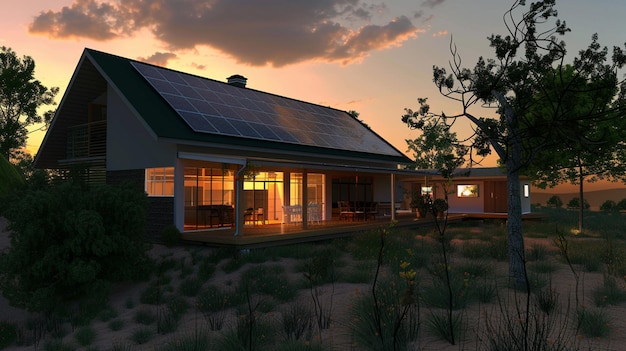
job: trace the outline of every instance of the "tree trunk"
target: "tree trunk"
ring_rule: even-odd
[[[509,266],[509,278],[514,287],[519,289],[528,290],[528,283],[525,265],[525,256],[522,226],[521,196],[520,189],[519,171],[523,164],[522,159],[522,140],[519,130],[519,125],[517,116],[515,112],[504,95],[494,90],[492,93],[500,103],[503,108],[506,121],[508,138],[506,146],[498,144],[497,140],[491,142],[500,159],[505,161],[507,176],[508,204],[508,218],[507,222],[508,244]]]
[[[509,164],[514,162],[507,161],[507,179],[508,201],[508,218],[507,222],[508,244],[509,266],[509,277],[511,281],[516,288],[525,289],[528,283],[525,271],[525,253],[522,226],[522,218],[520,188],[519,173],[516,168]]]
[[[583,186],[583,182],[584,180],[582,163],[580,157],[578,158],[579,186],[579,198],[578,229],[579,233],[582,233],[584,228],[583,218],[584,218],[584,209]]]

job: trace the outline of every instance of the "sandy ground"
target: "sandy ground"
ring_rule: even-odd
[[[133,320],[137,310],[144,308],[155,310],[155,306],[139,304],[139,296],[149,283],[117,285],[111,296],[111,305],[118,313],[117,318],[125,321],[122,331],[111,331],[107,322],[96,320],[91,324],[98,336],[91,346],[101,350],[118,350],[120,345],[131,345],[124,350],[158,350],[179,335],[188,334],[206,327],[204,317],[192,307],[182,320],[176,333],[164,335],[155,334],[146,344],[136,345],[129,339],[132,333],[143,327]],[[354,344],[347,327],[350,322],[349,308],[356,297],[369,292],[369,286],[362,284],[339,283],[332,286],[324,286],[322,295],[326,300],[327,306],[332,301],[332,325],[322,333],[322,342],[334,350],[360,350]],[[481,340],[491,327],[503,324],[495,315],[499,315],[499,304],[480,304],[476,303],[462,311],[467,322],[466,332],[463,338],[453,345],[422,332],[415,350],[475,350],[480,348]],[[578,346],[580,350],[626,350],[626,303],[609,307],[605,311],[610,317],[611,334],[608,338],[596,339],[577,336],[571,333],[567,334],[573,344]],[[552,286],[558,293],[562,302],[574,304],[575,279],[567,266],[559,264],[551,279]],[[18,322],[22,331],[29,315],[21,310],[10,306],[4,298],[0,296],[0,321]],[[591,306],[592,289],[602,283],[602,273],[582,273],[580,297],[587,305]],[[192,249],[186,248],[169,249],[156,245],[150,253],[155,257],[173,257],[179,260],[191,260],[191,250],[211,250],[212,249],[196,247]],[[227,287],[237,283],[238,273],[225,274],[219,267],[209,283]],[[293,273],[294,260],[283,259],[269,264],[283,264],[291,273],[290,278],[295,281],[302,278],[302,273]],[[6,221],[0,221],[0,247],[6,248],[10,242],[7,232],[3,229],[6,225]],[[38,345],[11,347],[4,350],[33,350],[40,349],[45,340]],[[551,245],[550,241],[539,239],[528,239],[526,243],[527,247],[534,245]],[[70,325],[66,324],[68,334],[64,337],[63,342],[76,345]],[[311,298],[308,290],[303,290],[298,298],[305,302],[310,302]],[[512,299],[521,296],[504,289],[503,299]],[[233,326],[236,321],[235,312],[230,310],[227,325]],[[495,263],[497,270],[506,271],[506,263]],[[274,312],[269,318],[279,318],[279,314]],[[177,279],[174,275],[172,285],[177,287]],[[216,338],[219,332],[212,332],[211,337]],[[131,309],[127,304],[129,300],[134,302]],[[573,323],[573,320],[566,319],[561,322]],[[423,314],[429,311],[424,307]]]

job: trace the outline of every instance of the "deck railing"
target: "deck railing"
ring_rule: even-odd
[[[99,121],[90,123],[73,126],[68,129],[67,155],[67,159],[102,157],[106,156],[106,121]]]

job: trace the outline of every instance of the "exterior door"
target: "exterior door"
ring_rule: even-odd
[[[485,181],[485,188],[484,213],[507,213],[508,209],[507,182],[505,181]]]

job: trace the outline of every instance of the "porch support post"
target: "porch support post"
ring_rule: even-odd
[[[308,172],[305,170],[303,170],[302,175],[302,203],[301,207],[302,211],[301,217],[302,215],[302,227],[303,229],[307,229],[308,225]]]
[[[174,169],[174,213],[174,218],[173,218],[175,227],[181,232],[185,231],[184,230],[184,215],[185,211],[184,194],[184,162],[180,158],[176,158]]]
[[[244,164],[240,170],[235,174],[235,231],[234,236],[243,235],[244,222],[244,218],[243,213],[241,209],[243,205],[244,183],[244,175],[247,165],[248,164]]]
[[[390,181],[391,185],[391,221],[395,221],[396,217],[395,206],[396,199],[395,198],[396,193],[395,190],[396,185],[395,184],[395,174],[391,173]]]

